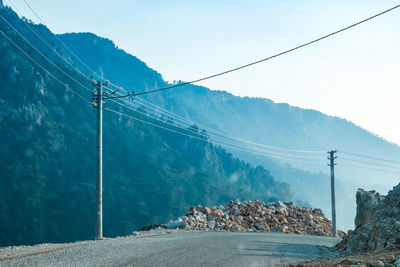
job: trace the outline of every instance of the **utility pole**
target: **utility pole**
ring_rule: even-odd
[[[96,239],[103,239],[103,226],[102,193],[102,154],[102,121],[103,102],[108,99],[113,99],[124,98],[128,97],[133,100],[134,92],[128,93],[125,95],[115,96],[115,93],[119,92],[123,88],[119,88],[111,93],[108,92],[104,93],[103,86],[107,86],[109,82],[108,81],[102,82],[98,80],[92,80],[92,84],[96,89],[93,93],[92,103],[95,108],[97,108],[97,171],[96,194],[96,233]]]
[[[330,163],[327,165],[330,166],[331,178],[331,195],[332,215],[332,229],[333,237],[337,237],[336,224],[336,214],[335,195],[335,190],[334,171],[334,166],[336,165],[334,162],[334,161],[337,157],[335,156],[336,150],[331,150],[333,151],[328,151],[329,157],[328,155],[328,160],[330,160]]]
[[[101,81],[91,80],[96,89],[93,95],[93,104],[96,109],[97,107],[97,171],[96,194],[96,239],[103,239],[102,201],[102,121],[103,99],[103,86],[107,86],[109,82],[102,83]]]

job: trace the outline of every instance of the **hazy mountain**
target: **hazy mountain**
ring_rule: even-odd
[[[385,140],[347,120],[336,117],[328,116],[318,111],[291,106],[285,103],[277,103],[265,98],[238,97],[224,91],[217,91],[194,85],[189,85],[168,91],[147,95],[143,97],[178,114],[198,122],[237,136],[285,148],[313,150],[322,150],[341,149],[388,158],[398,158],[400,154],[400,147]],[[70,33],[59,36],[77,55],[93,69],[105,77],[129,90],[140,92],[169,85],[164,81],[159,73],[149,68],[144,62],[116,47],[113,42],[90,33]],[[86,68],[77,61],[76,64],[90,74]]]
[[[322,150],[320,154],[293,153],[297,155],[316,156],[321,159],[308,159],[298,158],[297,160],[268,158],[229,148],[232,153],[255,164],[260,164],[269,169],[274,177],[291,184],[297,198],[322,208],[326,214],[330,215],[330,182],[327,155],[324,151],[337,149],[372,156],[400,160],[400,148],[347,120],[326,115],[318,111],[300,108],[262,98],[238,97],[224,91],[215,91],[200,86],[188,85],[170,90],[142,96],[147,100],[188,119],[238,137],[261,143],[289,149],[312,150]],[[60,38],[95,71],[130,91],[140,92],[170,85],[159,74],[135,57],[126,53],[109,40],[89,33],[71,33],[60,35]],[[338,216],[339,226],[343,228],[352,228],[355,211],[355,192],[358,187],[368,188],[386,191],[397,182],[398,176],[391,173],[379,172],[348,167],[340,163],[349,163],[342,159],[350,156],[338,153],[338,163],[336,167]],[[90,73],[80,62],[75,60],[75,64]],[[281,153],[292,153],[277,150]]]
[[[0,245],[10,245],[46,242],[63,242],[93,238],[95,221],[96,141],[96,111],[91,105],[75,95],[62,84],[77,92],[89,100],[92,94],[64,75],[35,51],[5,23],[0,22],[0,31],[4,33],[40,65],[55,75],[59,82],[25,56],[4,37],[0,34],[0,75],[2,82],[0,93],[0,201]],[[275,180],[266,169],[260,166],[254,167],[213,144],[173,133],[104,111],[104,192],[103,196],[105,236],[125,235],[148,224],[162,223],[183,213],[192,205],[200,204],[210,206],[221,204],[236,198],[245,199],[262,199],[266,201],[292,199],[287,185]],[[91,86],[89,82],[76,73],[40,42],[10,9],[0,7],[0,15],[5,18],[59,67],[80,83]],[[53,35],[43,25],[33,26],[51,44],[58,47]],[[169,124],[150,119],[151,123],[177,130]],[[142,75],[153,72],[144,68]],[[193,125],[191,132],[201,131]],[[140,120],[146,117],[135,114]]]

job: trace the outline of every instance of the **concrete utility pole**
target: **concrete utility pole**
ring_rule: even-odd
[[[332,215],[332,229],[333,237],[337,237],[336,224],[336,213],[335,196],[335,192],[334,173],[334,166],[336,165],[334,162],[334,161],[337,157],[335,156],[336,150],[331,150],[333,151],[328,151],[329,157],[328,155],[328,160],[330,160],[330,163],[327,165],[330,166],[331,178],[331,195]]]
[[[97,109],[97,171],[96,194],[96,239],[103,239],[103,229],[102,196],[102,132],[102,120],[103,102],[108,99],[113,99],[124,98],[128,97],[133,100],[134,92],[128,93],[125,95],[115,96],[115,92],[116,93],[123,89],[121,87],[111,93],[108,92],[104,93],[103,90],[103,86],[107,86],[109,83],[108,81],[102,82],[98,80],[92,80],[92,83],[96,89],[93,93],[92,105]]]
[[[92,82],[96,89],[93,96],[93,104],[97,109],[97,171],[96,194],[96,210],[97,214],[96,223],[96,239],[103,239],[103,232],[102,209],[102,121],[103,99],[103,86],[105,86],[109,83],[102,83],[101,81],[97,81],[93,80]]]

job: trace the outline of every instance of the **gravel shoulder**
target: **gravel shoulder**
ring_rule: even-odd
[[[385,249],[381,251],[368,252],[340,257],[332,259],[326,259],[304,260],[291,265],[289,266],[298,267],[317,267],[321,266],[328,267],[346,266],[375,267],[392,267],[399,266],[400,262],[400,246],[396,245]]]
[[[224,232],[184,231],[173,231],[152,231],[132,236],[101,240],[80,242],[65,244],[44,244],[36,246],[28,246],[0,248],[0,266],[132,266],[262,266],[286,266],[291,263],[304,259],[319,258],[331,258],[341,256],[329,248],[335,245],[340,239],[329,237],[312,236],[272,233],[246,233]]]

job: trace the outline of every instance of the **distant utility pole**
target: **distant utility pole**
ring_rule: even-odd
[[[334,162],[334,161],[337,157],[335,156],[336,150],[331,150],[333,151],[328,151],[329,157],[328,155],[328,160],[330,160],[330,163],[327,165],[330,166],[331,178],[331,195],[332,215],[332,229],[333,237],[337,237],[336,224],[336,214],[335,195],[335,191],[334,172],[334,166],[336,165]]]
[[[108,82],[103,83],[100,81],[93,80],[92,83],[96,87],[96,91],[93,94],[93,104],[97,109],[97,171],[96,194],[96,210],[97,214],[96,221],[96,239],[103,239],[103,232],[102,209],[102,121],[103,99],[103,86],[107,86]]]

